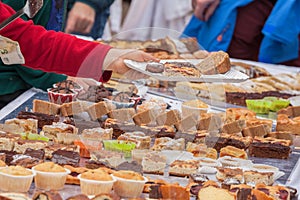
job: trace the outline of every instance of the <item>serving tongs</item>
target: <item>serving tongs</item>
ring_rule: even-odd
[[[33,18],[37,13],[43,5],[43,0],[27,0],[25,5],[22,9],[18,11],[14,14],[5,20],[0,24],[0,30],[2,29],[12,22],[16,19],[24,14],[26,14],[29,18]]]

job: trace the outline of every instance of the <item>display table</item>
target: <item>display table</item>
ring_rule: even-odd
[[[296,188],[300,192],[300,163],[299,159],[300,155],[300,151],[294,150],[293,151],[290,156],[287,160],[274,159],[270,159],[250,157],[249,159],[253,161],[253,163],[261,163],[270,165],[280,168],[278,169],[286,174],[278,179],[276,183],[286,185]],[[28,90],[1,110],[0,111],[0,122],[3,123],[6,119],[15,118],[20,111],[28,110],[32,110],[32,101],[35,99],[48,100],[47,93],[37,89],[33,88]],[[298,73],[298,68],[294,67],[290,67],[278,65],[274,65],[254,62],[250,61],[242,61],[251,64],[257,65],[266,69],[272,74],[274,75],[286,72],[293,73]],[[163,97],[166,102],[172,106],[172,108],[179,108],[181,104],[181,100],[175,97],[153,90],[149,90],[149,91],[145,96],[145,98],[149,98],[159,96]],[[80,193],[80,186],[66,185],[64,190],[60,192],[63,198],[67,198],[71,194],[75,195]],[[170,177],[159,177],[167,180],[171,182],[179,182],[186,185],[186,179]],[[211,105],[211,112],[217,112],[224,111],[224,109],[217,105]],[[32,188],[29,193],[31,194],[34,192],[34,188]],[[241,61],[236,59],[231,59],[234,61]],[[149,175],[155,177],[157,176],[151,175]]]

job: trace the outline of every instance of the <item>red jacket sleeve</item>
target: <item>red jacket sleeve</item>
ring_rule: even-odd
[[[107,45],[97,43],[83,40],[61,32],[48,31],[41,26],[34,25],[31,21],[25,21],[21,19],[17,19],[0,31],[0,35],[11,39],[18,42],[25,60],[25,65],[31,68],[38,69],[48,72],[53,72],[72,76],[94,78],[95,80],[106,81],[110,78],[110,72],[104,73],[102,71],[102,66],[104,58],[111,47]],[[15,12],[10,7],[0,2],[0,23],[13,14]]]

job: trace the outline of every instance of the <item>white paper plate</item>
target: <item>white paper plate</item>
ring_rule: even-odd
[[[147,62],[138,62],[130,60],[124,60],[124,62],[128,67],[140,72],[157,79],[163,81],[181,81],[202,82],[241,82],[247,80],[249,77],[245,74],[240,72],[233,69],[232,69],[224,74],[208,75],[202,75],[201,77],[197,78],[191,77],[191,78],[183,76],[175,76],[169,77],[164,75],[160,73],[152,73],[148,71],[146,71],[146,68]],[[195,60],[176,60],[176,62],[191,62],[193,65],[195,62]],[[163,63],[167,61],[166,59],[160,62]],[[173,60],[168,60],[170,62],[175,61]],[[198,60],[198,63],[201,62],[201,60]]]

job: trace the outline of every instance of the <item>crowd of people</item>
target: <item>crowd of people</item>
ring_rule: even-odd
[[[299,16],[300,0],[192,0],[147,0],[143,1],[137,0],[50,0],[44,2],[43,6],[34,18],[30,19],[25,15],[0,30],[0,53],[2,61],[6,58],[4,49],[11,40],[18,42],[12,51],[19,56],[18,63],[8,61],[0,63],[0,109],[8,103],[27,90],[32,87],[44,89],[51,87],[53,83],[76,77],[87,78],[92,78],[98,81],[109,81],[111,72],[124,73],[130,78],[139,78],[143,75],[126,67],[122,60],[126,58],[141,61],[158,60],[150,55],[141,51],[115,49],[110,46],[80,39],[70,34],[90,36],[94,39],[102,38],[111,38],[143,40],[167,36],[173,32],[177,33],[178,37],[196,37],[199,43],[208,51],[215,51],[222,50],[228,52],[231,57],[236,58],[272,63],[279,63],[294,66],[300,66],[300,52],[299,48],[300,30],[300,23]],[[0,4],[0,23],[6,19],[24,6],[27,1],[3,0]],[[88,83],[87,79],[78,79],[75,80]],[[157,34],[154,30],[160,30]]]

